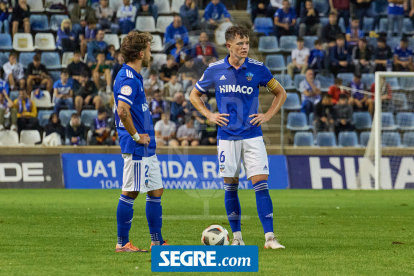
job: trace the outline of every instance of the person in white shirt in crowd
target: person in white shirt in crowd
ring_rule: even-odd
[[[299,90],[302,95],[302,103],[301,112],[305,113],[307,116],[314,111],[314,108],[315,104],[321,100],[321,88],[320,90],[321,85],[319,81],[320,80],[315,80],[314,75],[314,71],[311,69],[307,69],[305,73],[305,79],[300,82],[299,86]]]
[[[189,116],[185,118],[185,124],[179,127],[177,133],[177,138],[181,145],[182,146],[189,146],[191,145],[192,147],[200,145],[199,144],[199,136],[195,128],[194,127],[194,119]]]
[[[301,75],[305,74],[305,72],[308,66],[308,60],[310,53],[309,49],[305,47],[304,46],[304,42],[303,38],[298,38],[297,41],[297,49],[294,49],[291,54],[292,59],[292,63],[289,63],[287,67],[287,71],[290,76],[291,74],[291,76],[293,80],[294,76],[295,71],[300,71]]]
[[[157,146],[171,146],[175,147],[180,145],[179,144],[178,142],[175,138],[176,132],[176,125],[174,122],[170,121],[170,113],[166,113],[168,112],[162,114],[161,119],[155,124],[154,129],[155,134],[156,138]]]
[[[148,97],[152,97],[155,91],[159,90],[163,95],[164,88],[164,84],[163,81],[159,80],[158,76],[158,72],[154,70],[152,70],[151,72],[150,70],[150,75],[149,79],[145,79],[143,83],[144,88],[146,96]]]
[[[12,107],[15,105],[9,100],[5,98],[7,94],[0,92],[0,131],[2,131],[9,126],[11,126],[11,130],[16,131],[17,131],[17,109]]]
[[[135,28],[135,23],[137,10],[136,6],[132,5],[129,0],[123,0],[123,5],[119,7],[116,17],[118,18],[119,26],[121,30],[122,34],[127,34]]]
[[[170,80],[165,84],[164,89],[164,98],[168,101],[173,101],[174,97],[174,95],[178,92],[183,92],[183,88],[182,84],[178,82],[178,76],[177,72],[173,72],[170,77]]]
[[[3,65],[4,75],[4,80],[6,80],[9,84],[10,90],[16,90],[17,88],[18,87],[22,89],[26,89],[25,83],[25,79],[23,66],[21,63],[17,62],[17,52],[13,51],[11,51],[9,57],[9,62],[8,62]]]
[[[101,0],[99,1],[100,5],[99,6],[95,8],[96,14],[96,18],[98,19],[99,23],[97,24],[97,28],[100,29],[111,29],[112,34],[117,34],[119,29],[118,25],[113,23],[114,15],[114,10],[110,7],[109,6],[109,0]]]

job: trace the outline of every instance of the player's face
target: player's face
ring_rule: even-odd
[[[150,61],[151,55],[151,47],[150,43],[148,43],[147,48],[143,52],[142,63],[142,67],[148,67]]]
[[[245,58],[248,56],[249,48],[249,38],[247,37],[242,38],[239,36],[235,36],[237,37],[233,40],[228,42],[227,45],[228,48],[231,55],[236,57],[239,58]]]

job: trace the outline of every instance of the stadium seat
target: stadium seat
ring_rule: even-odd
[[[157,23],[156,27],[159,32],[164,33],[165,33],[166,28],[173,22],[173,16],[159,16],[157,19]]]
[[[0,146],[17,146],[19,143],[18,133],[16,131],[6,130],[4,131],[0,131]]]
[[[361,82],[363,82],[367,88],[368,89],[370,89],[371,85],[375,82],[375,75],[370,73],[369,74],[367,73],[363,73],[361,76]]]
[[[409,35],[413,35],[414,31],[414,30],[411,19],[409,18],[404,18],[403,25],[403,33]]]
[[[314,140],[313,133],[311,132],[296,132],[294,138],[294,146],[314,146]]]
[[[352,73],[338,73],[337,76],[337,78],[342,79],[342,84],[345,86],[347,86],[353,79],[354,74]]]
[[[304,41],[304,47],[306,47],[310,50],[313,50],[314,48],[314,42],[319,39],[318,38],[317,36],[305,36],[303,37]]]
[[[161,14],[170,14],[171,12],[170,1],[168,0],[155,0],[154,3],[154,5],[157,5],[158,9],[158,13]]]
[[[35,37],[35,48],[38,50],[43,50],[47,51],[48,50],[52,50],[50,51],[56,50],[56,44],[54,36],[52,33],[37,33]]]
[[[376,49],[374,48],[378,46],[377,45],[378,38],[374,37],[366,37],[367,41],[368,41],[368,45],[372,47],[372,49]],[[364,20],[365,22],[365,19]]]
[[[109,1],[109,7],[113,9],[115,11],[117,11],[120,6],[122,6],[123,2],[122,0],[113,0]]]
[[[63,52],[62,61],[62,68],[67,68],[67,67],[73,60],[74,52],[65,52],[64,54]]]
[[[399,86],[400,84],[400,89],[407,91],[413,92],[414,90],[414,78],[410,77],[400,77],[399,79],[398,77]],[[393,96],[394,98],[394,93]]]
[[[155,21],[153,17],[151,16],[138,16],[137,20],[136,21],[136,28],[138,31],[145,32],[156,32],[157,30],[155,26]],[[165,32],[165,29],[164,30]]]
[[[179,13],[180,11],[181,6],[185,3],[185,0],[172,0],[171,7],[171,12],[175,13]]]
[[[280,39],[280,49],[281,51],[290,52],[295,49],[297,48],[296,41],[297,43],[297,36],[281,36]]]
[[[309,125],[311,129],[314,129],[314,121],[313,123],[314,119],[314,112],[311,112],[309,115],[309,120],[308,118]]]
[[[22,130],[20,133],[20,143],[25,145],[28,146],[33,146],[37,143],[41,141],[41,137],[39,131],[37,130]]]
[[[405,131],[410,130],[414,130],[414,113],[410,112],[400,112],[402,113],[398,113],[396,117],[397,124],[400,130],[404,130]]]
[[[14,91],[10,91],[9,98],[13,101],[19,97],[19,91],[15,90]]]
[[[341,29],[343,33],[346,33],[345,23],[343,17],[341,17],[338,22],[338,25]]]
[[[5,55],[3,54],[5,53],[0,52],[0,67],[4,67],[2,66],[9,61],[7,56]]]
[[[274,53],[278,51],[278,42],[276,36],[261,36],[259,39],[259,43],[258,50],[259,52],[270,53]]]
[[[53,110],[40,110],[38,111],[38,115],[37,117],[39,121],[40,126],[44,127],[48,124],[49,120],[50,117],[53,112]]]
[[[152,37],[153,39],[151,47],[151,51],[156,52],[160,52],[164,50],[161,36],[157,35],[153,35]]]
[[[30,11],[33,12],[44,12],[43,0],[27,0],[27,3],[30,7]]]
[[[335,78],[333,74],[328,74],[330,73],[322,75],[323,74],[317,74],[315,78],[315,79],[320,81],[321,87],[321,91],[326,92],[327,92],[330,86],[334,84],[334,80]]]
[[[287,129],[294,131],[305,131],[310,129],[309,125],[308,124],[306,114],[301,112],[291,112],[288,114],[287,125]]]
[[[403,111],[407,111],[409,109],[407,97],[405,93],[393,93],[392,96],[392,101],[397,112]]]
[[[33,38],[31,34],[27,33],[16,33],[13,38],[13,49],[21,52],[26,51],[34,51],[33,42]]]
[[[53,81],[54,82],[55,82],[60,79],[60,73],[62,72],[58,71],[49,71],[49,75],[50,75]]]
[[[391,86],[392,90],[400,90],[400,86],[398,80],[398,78],[396,77],[386,77],[386,82]]]
[[[360,145],[364,147],[366,147],[368,144],[370,137],[370,133],[372,132],[366,131],[365,131],[360,133]]]
[[[294,92],[295,93],[287,93],[287,97],[285,102],[283,106],[285,110],[300,110],[301,108],[301,102],[298,93]]]
[[[109,45],[107,46],[113,45],[115,48],[115,50],[119,50],[120,48],[120,44],[118,35],[114,34],[105,34],[103,41],[104,41]]]
[[[401,137],[399,133],[397,132],[385,132],[383,133],[382,134],[382,146],[385,147],[400,147],[401,145]]]
[[[259,33],[263,33],[266,35],[273,33],[273,22],[271,18],[265,17],[256,17],[256,19],[254,21],[254,32]]]
[[[50,22],[50,26],[51,30],[56,31],[61,27],[61,23],[63,19],[69,18],[68,15],[53,14],[51,17]],[[111,0],[110,2],[112,2]]]
[[[370,112],[354,112],[353,115],[353,122],[357,130],[370,129],[372,125],[372,119],[370,114],[368,113]]]
[[[33,31],[49,31],[50,29],[47,15],[44,15],[32,14],[29,19],[30,24]]]
[[[288,74],[274,74],[273,77],[282,85],[285,90],[291,90],[296,88],[293,86],[293,82],[291,76]]]
[[[319,16],[326,16],[328,11],[329,6],[327,1],[325,0],[314,0],[313,2],[315,10],[317,10],[319,14]]]
[[[358,140],[357,133],[353,131],[342,131],[344,132],[340,132],[338,136],[338,143],[340,147],[358,147]]]
[[[336,138],[334,133],[332,132],[318,132],[316,135],[316,144],[317,146],[330,147],[336,147]]]
[[[380,15],[386,16],[387,15],[388,7],[388,1],[386,0],[377,0],[372,2],[372,8]]]
[[[387,37],[387,45],[390,46],[390,47],[393,52],[395,48],[400,45],[401,38],[399,37]]]
[[[198,43],[199,41],[199,36],[197,35],[189,35],[189,44],[194,45]]]
[[[266,57],[265,64],[268,68],[269,70],[274,71],[282,71],[286,70],[286,66],[285,61],[283,55],[279,55],[277,54],[275,55],[267,55]]]
[[[50,91],[42,90],[43,95],[40,99],[35,97],[33,92],[32,94],[31,92],[31,98],[34,102],[37,107],[40,108],[49,108],[54,106],[54,104],[52,104],[51,97],[51,96],[49,92]]]
[[[59,118],[63,127],[67,127],[65,126],[70,122],[71,116],[73,113],[77,113],[76,110],[61,110],[59,113]]]
[[[320,23],[324,26],[328,24],[329,22],[329,18],[327,17],[320,17]]]
[[[408,48],[413,49],[414,49],[414,38],[412,37],[408,37]]]
[[[299,86],[301,81],[305,79],[306,79],[305,75],[297,74],[294,77],[294,85],[297,91],[299,91]]]
[[[128,34],[124,34],[119,36],[120,40],[120,44],[122,45],[123,40],[127,35]]]
[[[95,119],[98,115],[98,111],[96,110],[83,110],[81,114],[81,120],[84,124],[87,127],[91,127],[92,124]]]
[[[160,70],[161,66],[164,64],[166,64],[167,59],[167,55],[165,54],[154,54],[152,55],[153,59],[153,65],[158,69],[156,70]]]
[[[374,18],[364,17],[363,28],[363,32],[367,34],[369,34],[369,33],[372,29],[374,21]]]
[[[33,57],[37,54],[34,52],[21,52],[19,56],[19,63],[21,63],[22,64],[24,69],[27,69],[28,65],[33,61]]]
[[[286,58],[286,64],[292,63],[293,62],[292,59],[291,55],[288,55]]]
[[[414,147],[414,132],[405,132],[403,135],[403,145],[406,147]]]
[[[41,57],[41,63],[42,63],[49,69],[60,69],[61,67],[61,61],[59,53],[55,52],[42,52]]]

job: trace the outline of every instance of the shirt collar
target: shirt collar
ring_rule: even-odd
[[[143,80],[143,76],[142,78],[141,74],[137,73],[133,68],[126,64],[123,64],[123,68],[126,69],[127,69],[133,72],[134,75],[141,80],[142,83]]]
[[[226,67],[227,69],[232,67],[233,68],[234,68],[229,62],[228,60],[229,56],[230,55],[227,55],[224,60],[224,62],[226,65]],[[247,67],[247,59],[249,58],[246,58],[244,62],[241,67],[241,68],[246,69]]]

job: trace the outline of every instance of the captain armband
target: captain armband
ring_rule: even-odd
[[[276,79],[272,78],[267,84],[267,88],[271,90],[271,91],[275,89],[279,84],[279,83]]]

